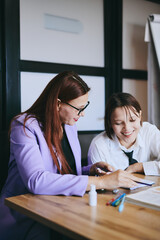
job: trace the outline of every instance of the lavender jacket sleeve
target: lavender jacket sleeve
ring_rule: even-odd
[[[75,158],[76,165],[77,171],[77,176],[70,174],[60,175],[62,174],[57,173],[57,168],[54,163],[51,157],[50,152],[43,134],[40,127],[38,123],[35,119],[29,119],[26,123],[25,131],[24,132],[23,121],[24,116],[22,116],[15,121],[14,121],[12,125],[12,129],[10,139],[10,149],[11,153],[10,158],[10,166],[14,160],[15,162],[22,181],[29,192],[36,194],[55,195],[76,195],[81,196],[85,193],[88,182],[88,176],[82,175],[81,158],[81,152],[80,145],[78,140],[76,126],[65,125],[65,128],[68,139]],[[84,168],[85,175],[89,170],[89,166]]]

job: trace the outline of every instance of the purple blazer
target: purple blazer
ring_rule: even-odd
[[[19,240],[32,238],[26,238],[29,228],[35,234],[36,228],[41,237],[43,237],[43,227],[41,226],[35,228],[36,223],[24,216],[10,209],[4,205],[4,198],[21,194],[24,194],[29,192],[34,194],[55,195],[71,195],[84,196],[88,182],[88,176],[90,165],[82,168],[81,163],[81,150],[77,134],[76,126],[65,125],[65,131],[75,159],[77,175],[68,174],[62,175],[57,172],[57,168],[53,161],[43,133],[36,119],[34,118],[29,119],[26,123],[25,132],[23,126],[24,114],[12,123],[12,128],[10,138],[10,155],[8,177],[5,185],[1,193],[0,202],[0,239],[4,240],[15,239]],[[46,232],[46,228],[44,226],[44,232]],[[47,239],[46,234],[45,237]]]

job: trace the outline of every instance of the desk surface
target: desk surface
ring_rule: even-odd
[[[88,205],[88,194],[86,194],[82,197],[70,196],[54,196],[40,195],[26,194],[5,199],[5,204],[9,207],[18,211],[43,224],[76,240],[82,239],[105,240],[103,239],[130,240],[135,240],[139,239],[144,240],[160,240],[160,211],[142,207],[132,204],[126,203],[123,212],[119,213],[117,207],[106,206],[106,202],[114,196],[111,191],[105,191],[98,193],[97,204],[96,208]],[[160,177],[143,176],[143,178],[153,180],[157,183],[153,186],[160,185]],[[139,189],[143,190],[147,188],[147,187]],[[125,193],[130,193],[127,189]],[[131,192],[137,192],[138,189]]]

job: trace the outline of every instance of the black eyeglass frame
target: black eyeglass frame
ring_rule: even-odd
[[[68,105],[77,110],[78,111],[78,115],[80,115],[80,113],[84,111],[88,106],[90,103],[90,102],[89,100],[84,108],[80,108],[80,109],[66,102],[63,102],[63,103]]]

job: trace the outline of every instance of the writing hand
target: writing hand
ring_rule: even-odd
[[[88,180],[87,191],[90,189],[90,184],[94,184],[96,187],[96,189],[106,189],[111,190],[116,189],[120,187],[129,188],[134,187],[138,185],[136,182],[137,181],[139,181],[139,178],[134,176],[132,174],[122,170],[119,170],[112,172],[109,174],[105,174],[99,177],[96,177],[90,176]]]
[[[103,182],[103,188],[110,189],[114,189],[120,187],[128,188],[137,186],[136,180],[137,181],[140,179],[131,174],[125,171],[121,170],[118,170],[114,172],[108,175],[105,175],[101,177]]]

